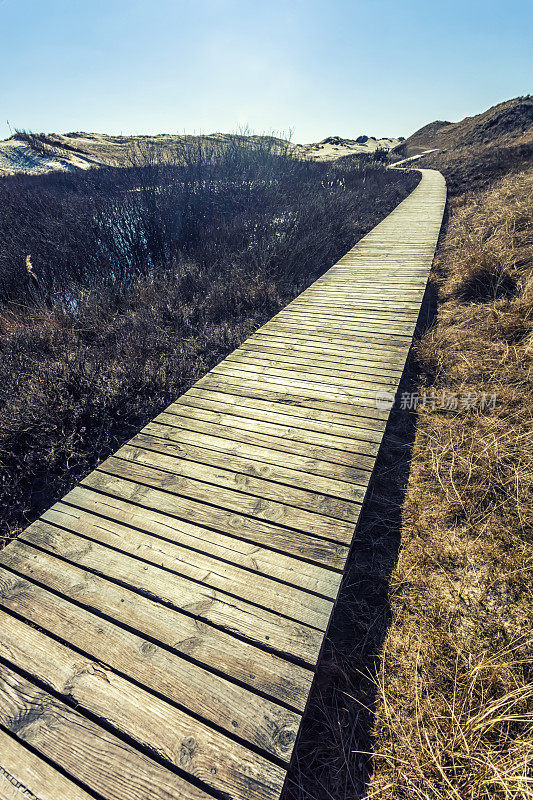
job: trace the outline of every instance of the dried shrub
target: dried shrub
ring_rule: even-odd
[[[161,163],[153,151],[135,152],[131,167],[38,177],[16,176],[0,180],[0,295],[4,302],[0,315],[0,492],[2,496],[2,532],[6,537],[20,530],[206,372],[317,277],[381,219],[414,187],[418,178],[354,159],[327,166],[295,159],[274,144],[240,140],[223,149],[178,151],[174,160]]]

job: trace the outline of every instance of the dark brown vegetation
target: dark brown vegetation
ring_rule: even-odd
[[[131,168],[6,178],[0,184],[0,273],[1,385],[0,438],[3,536],[8,537],[27,524],[104,458],[315,279],[382,218],[416,185],[417,177],[385,170],[380,164],[353,159],[326,165],[294,159],[275,142],[236,140],[221,151],[197,145],[159,163],[157,151],[146,149],[133,155]]]
[[[395,147],[393,153],[402,157],[412,156],[432,148],[448,151],[464,147],[479,149],[486,147],[499,147],[525,139],[530,141],[533,121],[533,96],[523,96],[501,103],[475,116],[466,118],[459,122],[436,121],[425,126],[417,131],[400,144]],[[507,165],[501,164],[504,169]]]

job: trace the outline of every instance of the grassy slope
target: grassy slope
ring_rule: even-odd
[[[499,104],[478,115],[463,120],[457,123],[445,123],[435,122],[423,127],[393,151],[391,155],[406,157],[431,149],[437,150],[417,161],[416,166],[436,168],[446,175],[449,195],[453,197],[467,191],[488,188],[499,178],[530,163],[533,156],[533,97],[525,96]]]
[[[479,193],[458,195],[450,204],[448,226],[433,269],[433,281],[438,285],[440,304],[436,326],[419,342],[418,355],[422,375],[419,389],[463,396],[469,393],[497,392],[495,409],[419,410],[415,442],[402,519],[402,547],[391,585],[392,623],[382,652],[375,731],[375,770],[367,797],[431,800],[532,797],[533,720],[531,575],[533,448],[532,407],[533,290],[531,216],[533,209],[533,174],[531,169],[511,173]]]

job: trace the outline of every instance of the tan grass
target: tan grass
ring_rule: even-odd
[[[383,650],[379,675],[374,775],[366,797],[444,800],[520,799],[533,797],[532,569],[533,493],[533,244],[530,222],[533,209],[533,170],[506,177],[489,190],[452,201],[448,228],[433,269],[441,300],[436,326],[419,343],[418,354],[424,370],[421,389],[452,393],[497,393],[494,410],[420,410],[403,515],[402,547],[391,585],[393,619]]]

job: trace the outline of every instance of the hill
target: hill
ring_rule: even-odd
[[[333,160],[344,156],[353,155],[371,155],[380,150],[387,152],[399,145],[403,141],[403,137],[397,138],[384,138],[378,139],[372,136],[361,135],[355,139],[344,139],[338,136],[330,136],[318,143],[303,145],[297,145],[298,151],[307,156],[316,160]]]
[[[99,166],[127,166],[134,162],[140,150],[155,157],[158,162],[175,157],[176,152],[184,148],[193,148],[201,145],[210,147],[215,151],[219,151],[232,142],[247,140],[251,143],[269,143],[281,151],[295,148],[289,142],[274,137],[215,133],[206,136],[162,134],[151,136],[116,136],[99,133],[75,132],[63,134],[47,133],[33,133],[21,131],[0,143],[0,173],[40,173],[58,170],[69,171]]]
[[[417,165],[437,168],[443,172],[447,180],[449,192],[453,195],[469,189],[479,189],[488,187],[492,181],[511,171],[523,168],[533,156],[533,97],[529,95],[500,103],[481,113],[456,123],[436,121],[423,127],[391,150],[391,158],[408,158],[419,155],[427,151],[433,151],[417,160]]]
[[[163,134],[151,136],[115,136],[98,133],[74,132],[63,134],[32,133],[21,131],[0,143],[0,174],[27,173],[35,174],[58,170],[69,171],[105,165],[124,166],[130,164],[139,150],[150,151],[159,160],[170,158],[183,148],[206,147],[217,151],[232,143],[246,141],[252,144],[268,143],[281,152],[286,151],[318,161],[329,161],[348,155],[371,155],[377,151],[388,151],[402,141],[397,138],[377,138],[364,135],[352,140],[333,135],[317,143],[307,144],[295,144],[279,137],[220,133],[201,135],[185,135]]]
[[[495,145],[519,141],[524,138],[528,140],[533,123],[533,97],[527,96],[507,101],[492,107],[486,111],[472,117],[468,117],[459,122],[436,121],[424,126],[393,148],[392,152],[398,156],[409,157],[431,149],[448,150],[466,146]]]

